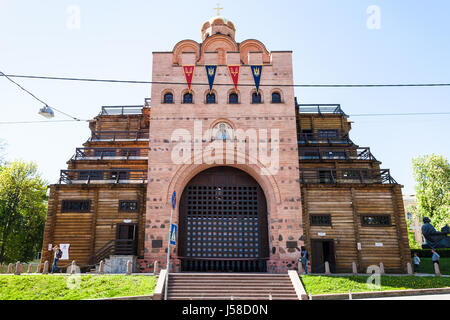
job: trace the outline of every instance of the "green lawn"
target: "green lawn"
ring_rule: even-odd
[[[0,275],[0,300],[76,300],[106,298],[128,296],[150,295],[153,294],[157,281],[157,277],[147,276],[111,276],[105,275],[101,276],[95,275],[79,276],[80,281],[79,288],[70,289],[68,285],[69,276],[45,275],[22,276],[6,275]]]
[[[420,268],[420,273],[427,273],[434,274],[434,267],[432,263],[431,258],[419,258],[421,259]],[[450,258],[441,258],[439,264],[440,264],[440,268],[441,274],[446,275],[450,275]]]
[[[353,292],[357,292],[380,291],[379,289],[370,288],[366,283],[369,276],[301,276],[301,280],[307,292],[313,295],[339,293],[348,293],[350,289]],[[417,289],[438,288],[450,287],[450,278],[446,277],[428,277],[406,276],[381,276],[381,291]]]

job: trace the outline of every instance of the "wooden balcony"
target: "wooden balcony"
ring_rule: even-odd
[[[336,160],[359,160],[378,161],[372,154],[369,148],[323,148],[317,147],[315,148],[303,148],[299,149],[299,159],[303,161],[313,161]]]
[[[348,135],[323,135],[311,133],[298,133],[298,145],[324,145],[326,144],[331,145],[354,145],[354,144]]]
[[[77,148],[75,154],[71,160],[118,160],[122,161],[127,160],[148,160],[148,148]]]
[[[149,132],[141,130],[142,131],[92,131],[92,135],[90,139],[91,142],[107,141],[110,142],[139,141],[149,141]]]
[[[340,169],[333,169],[326,168],[322,169],[300,169],[300,183],[305,184],[398,184],[390,174],[390,170],[388,169],[375,170],[371,169],[354,169],[350,168]]]
[[[118,169],[104,170],[61,170],[59,183],[62,184],[138,184],[147,183],[147,170],[138,170],[124,169],[116,168]]]

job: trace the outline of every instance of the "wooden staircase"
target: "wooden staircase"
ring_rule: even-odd
[[[172,273],[169,275],[168,294],[168,300],[299,300],[293,285],[288,274],[246,274],[224,273],[212,273],[208,274],[198,273]]]

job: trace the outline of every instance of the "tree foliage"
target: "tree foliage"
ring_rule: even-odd
[[[40,177],[35,164],[21,161],[14,162],[5,164],[0,171],[0,262],[11,262],[20,261],[24,262],[32,260],[37,252],[41,249],[47,206],[46,182]]]
[[[0,139],[0,170],[3,165],[4,159],[5,142],[4,141]]]
[[[415,179],[417,183],[416,189],[417,207],[420,217],[428,216],[437,230],[439,230],[448,223],[450,226],[450,165],[447,159],[442,156],[432,154],[413,159],[413,167]]]
[[[408,234],[409,245],[411,249],[420,249],[421,247],[420,243],[418,242],[417,241],[415,237],[415,233],[413,228],[415,227],[414,223],[408,218],[406,219]],[[413,218],[414,217],[419,217],[417,206],[411,205],[406,208],[407,212],[411,214]]]

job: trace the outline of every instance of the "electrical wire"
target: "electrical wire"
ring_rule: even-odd
[[[6,79],[10,81],[17,86],[22,90],[31,96],[38,101],[46,106],[48,106],[48,104],[37,97],[32,93],[19,84],[13,80],[12,81],[11,77],[5,74],[1,71],[0,72],[0,76],[4,76]],[[52,109],[66,116],[71,118],[75,121],[81,121],[81,120],[66,113],[53,107],[52,108]]]
[[[373,117],[396,116],[419,116],[442,115],[450,115],[450,112],[428,112],[424,113],[403,113],[381,114],[353,114],[347,115],[350,117]],[[6,122],[0,122],[0,125],[17,124],[34,124],[41,123],[48,124],[53,123],[76,122],[89,122],[89,120],[55,120],[53,121],[28,121]],[[206,118],[204,117],[196,117],[198,118],[191,117],[187,118],[173,117],[163,117],[161,118],[151,118],[151,121],[157,121],[180,120],[201,120]],[[294,118],[293,116],[272,116],[266,117],[257,116],[256,118]],[[226,117],[229,119],[236,119],[255,118],[254,116],[242,116],[238,117]]]
[[[24,121],[6,122],[0,122],[0,125],[17,124],[35,124],[42,123],[46,124],[53,123],[61,123],[76,122],[80,122],[78,123],[84,122],[88,122],[88,120],[52,120],[50,121]]]
[[[94,82],[111,83],[142,84],[179,85],[186,85],[185,82],[152,81],[130,80],[97,79],[89,78],[58,77],[27,75],[7,75],[0,71],[0,75],[6,78],[35,99],[46,106],[49,105],[42,100],[10,78],[18,78],[69,81]],[[450,83],[424,83],[420,84],[291,84],[293,85],[285,84],[261,84],[261,86],[280,87],[291,87],[334,88],[369,88],[392,87],[445,87],[450,86]],[[82,120],[53,107],[51,108],[64,115],[73,119],[74,120],[35,121],[0,122],[0,125],[9,124],[21,124],[44,123],[73,122],[71,121],[86,122],[90,120]],[[391,116],[441,115],[449,115],[450,112],[428,112],[424,113],[407,113],[385,114],[355,114],[349,116],[358,117]],[[207,86],[210,84],[202,83],[193,83],[192,85]],[[217,83],[216,86],[230,86],[230,84]],[[241,84],[238,86],[254,86],[254,84]],[[282,116],[276,118],[290,118],[290,116]],[[161,117],[161,119],[151,119],[154,120],[168,120]],[[233,118],[246,118],[244,117],[230,117]]]
[[[262,84],[259,86],[282,87],[292,87],[315,88],[371,88],[394,87],[450,87],[450,83],[418,83],[414,84]],[[85,78],[63,77],[40,76],[32,75],[7,75],[3,74],[3,76],[14,78],[24,78],[31,79],[52,80],[71,81],[92,82],[115,83],[138,84],[174,85],[186,85],[185,82],[154,81],[134,80],[125,80],[103,79]],[[231,86],[234,84],[215,83],[214,86]],[[209,83],[192,83],[192,85],[203,86],[209,86]],[[256,84],[245,84],[241,83],[237,86],[253,86]]]

